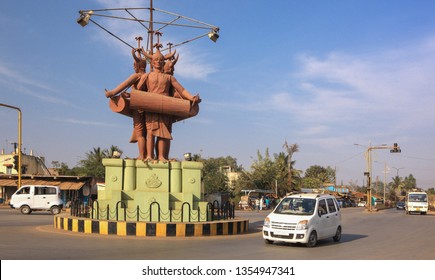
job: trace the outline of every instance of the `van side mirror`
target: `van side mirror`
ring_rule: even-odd
[[[320,210],[318,210],[318,216],[321,217],[322,215],[322,211]]]

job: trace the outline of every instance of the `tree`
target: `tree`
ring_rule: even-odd
[[[323,182],[318,178],[312,177],[304,177],[302,180],[302,184],[304,188],[316,189],[321,187],[323,186]]]
[[[102,163],[103,158],[105,158],[109,157],[109,151],[106,149],[102,149],[98,147],[86,153],[86,155],[85,159],[80,160],[78,164],[78,167],[80,167],[80,171],[82,172],[81,176],[89,176],[99,178],[104,178],[105,174],[105,169]]]
[[[121,156],[123,152],[118,146],[111,145],[107,152],[107,157],[112,158],[117,158],[121,157]]]
[[[269,150],[267,147],[265,153],[264,157],[258,150],[257,155],[258,159],[254,161],[251,167],[252,172],[251,177],[253,180],[254,185],[256,189],[273,190],[276,182],[276,169],[274,163],[271,158],[269,154]]]
[[[288,186],[290,189],[296,189],[294,188],[293,187],[293,177],[295,174],[294,175],[292,171],[293,169],[293,164],[295,163],[292,159],[294,153],[299,151],[299,147],[298,144],[295,143],[291,145],[288,145],[287,141],[284,142],[283,149],[284,147],[287,153],[287,156],[285,157],[285,161],[287,165],[288,169]]]
[[[414,178],[412,174],[409,174],[411,175],[405,177],[403,182],[404,184],[403,188],[407,191],[411,191],[411,190],[416,188],[417,187],[417,183],[415,178]]]
[[[274,155],[274,162],[276,178],[276,182],[279,187],[278,190],[278,195],[283,196],[290,192],[300,189],[301,181],[301,175],[302,171],[293,168],[295,161],[288,162],[290,157],[282,152]]]
[[[237,165],[237,160],[234,158],[229,156],[225,157],[203,159],[199,154],[195,154],[191,157],[196,161],[202,162],[204,164],[203,173],[203,181],[205,188],[205,193],[226,192],[230,192],[233,196],[234,189],[230,188],[229,180],[225,173],[223,172],[223,168],[229,166],[233,171],[237,172],[243,169]]]
[[[308,168],[305,172],[305,174],[303,182],[303,186],[307,188],[317,188],[322,187],[324,183],[334,183],[335,181],[335,170],[332,168],[328,166],[327,168],[317,165],[313,165]]]
[[[392,188],[396,194],[396,196],[402,196],[406,194],[406,193],[407,192],[402,190],[404,184],[403,183],[401,177],[397,176],[396,176],[392,178],[392,182],[390,183]]]

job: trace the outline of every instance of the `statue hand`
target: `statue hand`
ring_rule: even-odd
[[[193,105],[192,103],[193,106],[195,103],[200,103],[202,101],[199,95],[200,94],[198,94],[194,96],[191,101],[192,101]]]
[[[105,96],[108,98],[112,98],[114,95],[112,91],[105,89]]]

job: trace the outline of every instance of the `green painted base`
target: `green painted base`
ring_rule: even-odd
[[[126,220],[131,221],[181,222],[193,220],[198,221],[206,221],[209,216],[207,205],[203,198],[202,175],[203,164],[199,162],[186,161],[182,162],[153,163],[130,159],[102,159],[106,170],[105,187],[98,190],[98,205],[92,205],[100,209],[96,218],[114,220],[120,215],[126,216]]]

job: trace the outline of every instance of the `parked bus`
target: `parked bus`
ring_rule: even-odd
[[[415,213],[419,213],[424,215],[427,213],[428,209],[428,197],[426,192],[408,192],[406,196],[405,203],[405,210],[406,214]]]

